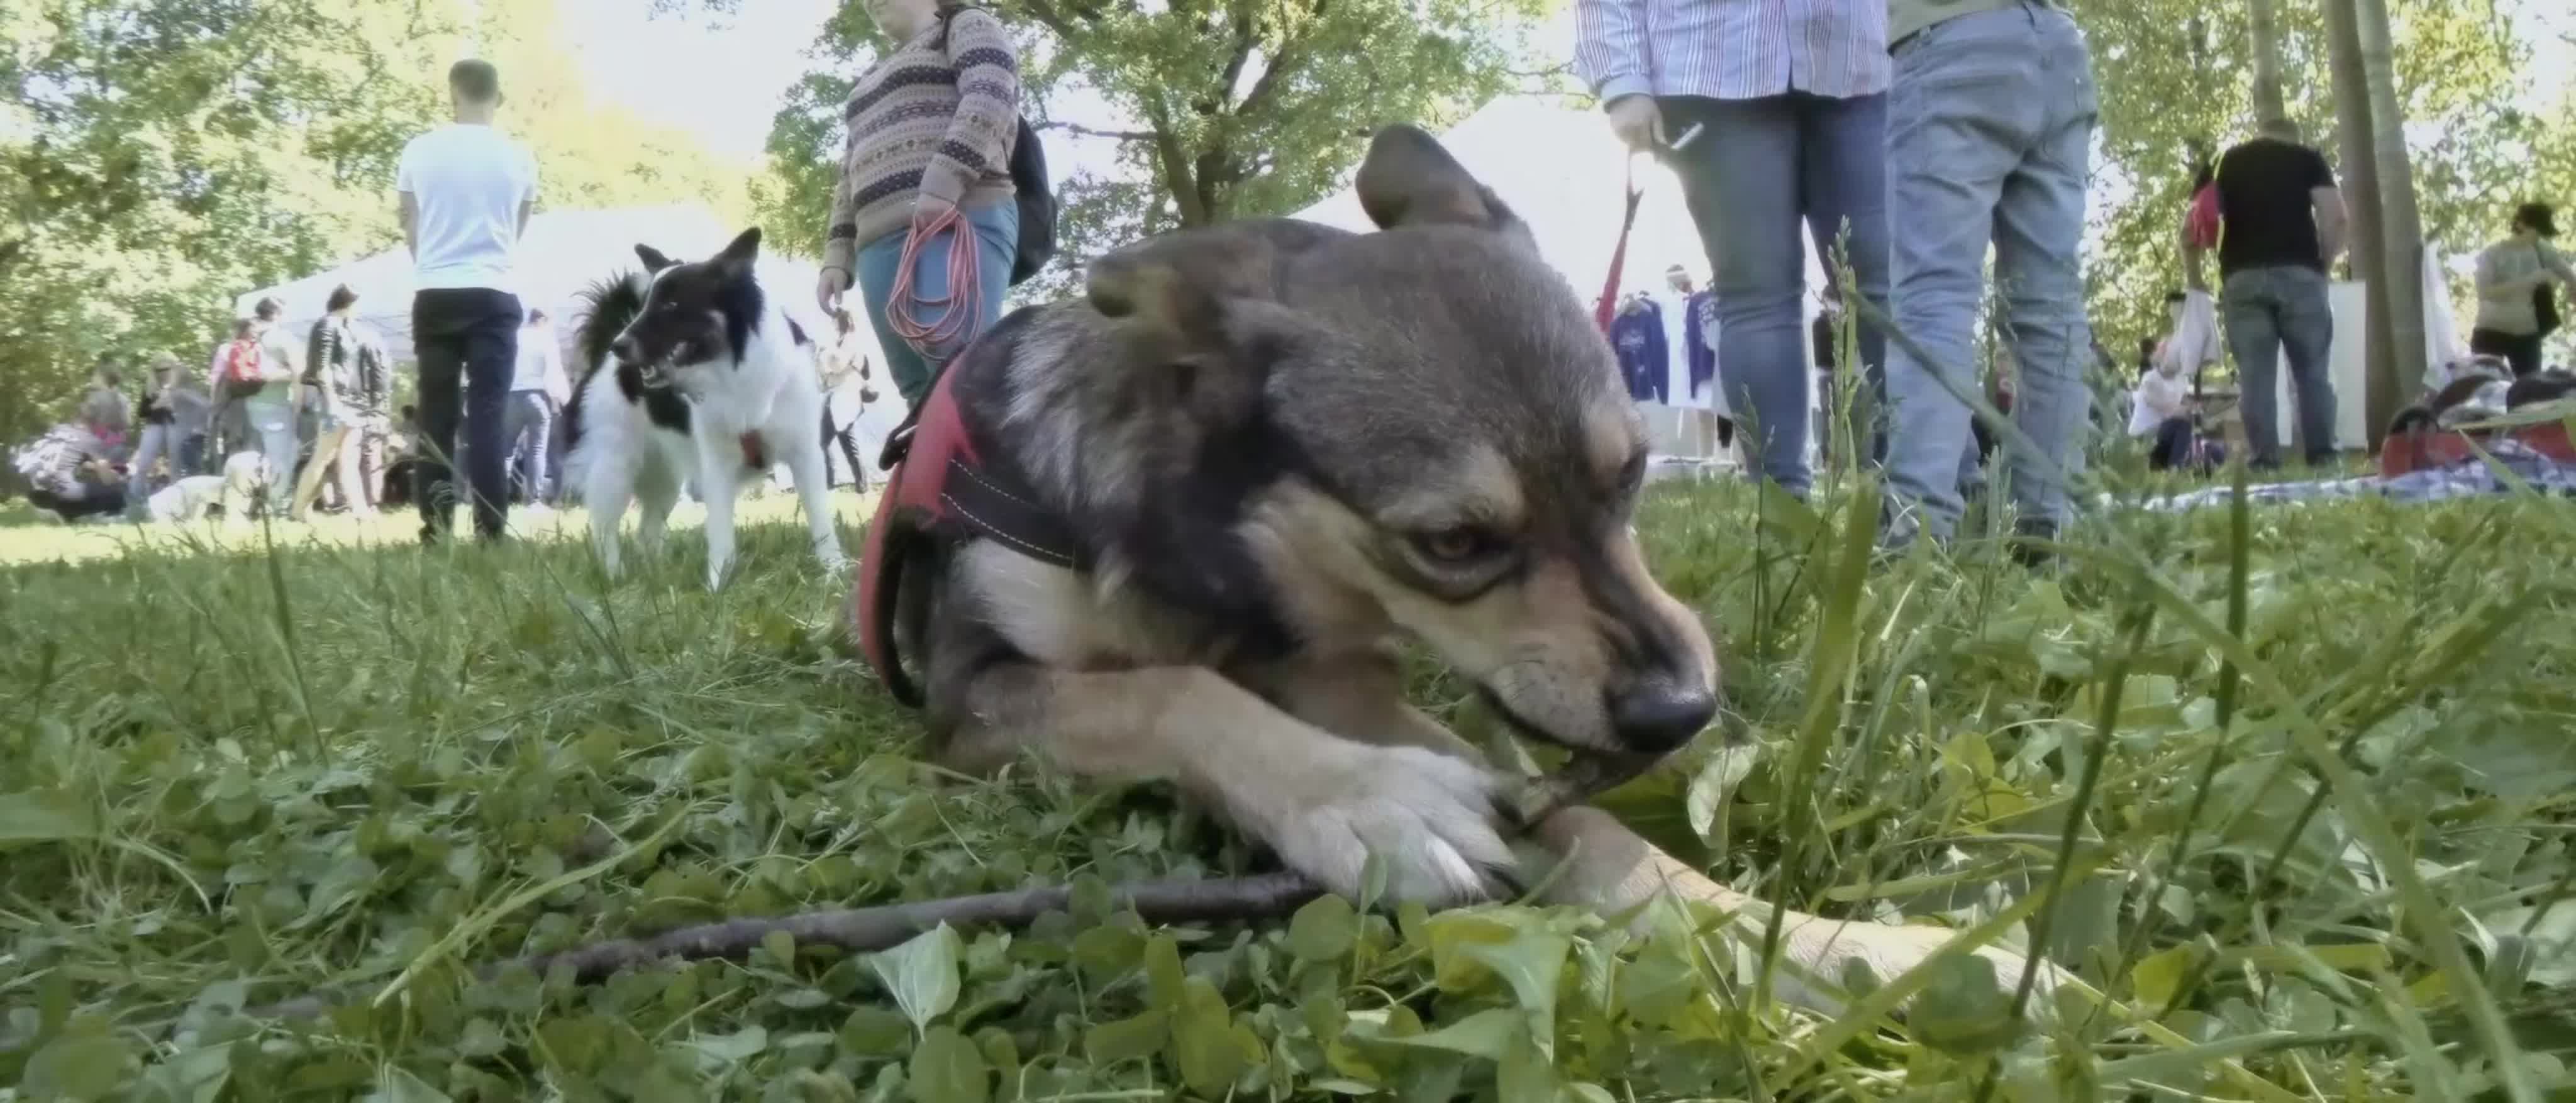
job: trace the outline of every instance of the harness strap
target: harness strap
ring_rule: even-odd
[[[1623,276],[1626,255],[1642,196],[1634,181],[1634,161],[1631,157],[1626,164],[1624,189],[1625,201],[1622,220],[1602,292],[1596,304],[1596,323],[1605,334],[1610,330],[1615,318],[1618,292]]]
[[[1065,518],[1040,503],[1035,492],[978,456],[962,405],[952,392],[956,371],[942,370],[928,395],[887,442],[880,466],[891,466],[875,516],[865,535],[852,606],[853,620],[863,654],[898,701],[917,708],[923,701],[921,690],[903,670],[893,629],[904,604],[900,597],[905,561],[933,547],[936,536],[990,539],[1045,563],[1078,570],[1087,562],[1073,528]]]

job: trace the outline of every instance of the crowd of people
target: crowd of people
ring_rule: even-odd
[[[357,293],[343,285],[330,293],[323,315],[296,335],[282,321],[283,303],[264,298],[217,343],[204,373],[188,371],[174,355],[158,353],[137,390],[128,393],[116,354],[102,354],[72,418],[20,453],[33,502],[69,520],[121,518],[142,521],[194,520],[212,513],[301,521],[315,512],[369,517],[409,501],[419,462],[414,446],[419,430],[415,406],[395,407],[395,363],[381,335],[357,317]],[[531,310],[524,322],[510,387],[514,418],[505,437],[513,498],[540,507],[554,503],[565,440],[557,416],[571,389],[547,315]]]
[[[1881,544],[1948,540],[1997,440],[1961,396],[1981,394],[2014,421],[2025,444],[2006,450],[2018,530],[2043,539],[2064,523],[2087,424],[2102,424],[2088,372],[2109,361],[2086,318],[2079,257],[2099,100],[2086,38],[2068,6],[2051,0],[1789,0],[1759,5],[1700,0],[1579,0],[1574,68],[1600,98],[1614,133],[1675,169],[1711,268],[1706,289],[1673,272],[1669,292],[1628,301],[1613,322],[1612,346],[1634,365],[1658,346],[1691,366],[1679,395],[1665,374],[1630,367],[1631,392],[1684,407],[1703,446],[1740,440],[1750,472],[1802,497],[1812,483],[1810,440],[1836,433],[1811,396],[1847,377],[1854,456],[1883,469],[1894,493]],[[884,0],[868,10],[894,44],[854,80],[816,297],[846,342],[857,322],[841,299],[853,290],[906,404],[921,402],[944,362],[995,321],[1028,230],[1014,171],[1025,143],[1016,47],[993,12],[940,0]],[[537,193],[537,159],[494,125],[502,100],[497,69],[469,59],[449,71],[454,119],[405,147],[394,186],[419,289],[411,307],[421,409],[406,487],[422,512],[424,541],[442,537],[454,506],[470,496],[478,535],[497,539],[513,498],[544,504],[560,495],[561,423],[569,389],[542,316],[505,289]],[[2307,459],[2322,462],[2335,446],[2328,274],[2346,244],[2344,205],[2327,161],[2288,120],[2272,120],[2204,168],[2182,227],[2188,285],[2171,299],[2172,331],[2144,343],[2126,421],[2162,468],[2213,461],[2201,368],[2232,356],[2249,463],[2279,465],[2278,373],[2285,354]],[[336,302],[299,349],[269,301],[222,346],[201,390],[165,362],[136,402],[104,371],[79,418],[126,468],[121,485],[79,478],[76,511],[139,510],[163,469],[182,476],[244,449],[269,458],[267,500],[297,516],[317,492],[327,508],[366,511],[385,506],[385,356]],[[2509,236],[2480,254],[2472,349],[2536,371],[2541,340],[2557,327],[2556,287],[2576,282],[2545,204],[2518,211]],[[1827,258],[1831,289],[1811,334],[1800,323],[1808,245]],[[822,429],[858,478],[857,448],[829,411]],[[1991,340],[1977,324],[1986,303],[1997,303]],[[2200,272],[2211,253],[2220,273],[2214,291]]]
[[[1834,373],[1827,359],[1857,354],[1859,409],[1885,409],[1865,456],[1883,466],[1895,497],[1880,534],[1884,547],[1950,537],[1994,436],[1960,396],[1984,390],[2030,442],[2008,456],[2019,532],[2046,538],[2068,517],[2067,476],[2082,468],[2085,424],[2101,420],[2086,371],[2109,362],[2086,319],[2079,254],[2099,102],[2086,38],[2068,6],[2048,0],[1795,0],[1759,5],[1696,0],[1579,0],[1576,65],[1626,144],[1675,168],[1714,273],[1715,358],[1724,404],[1755,439],[1753,471],[1800,496],[1812,481],[1806,436],[1828,432],[1827,418],[1807,418],[1807,367],[1796,332],[1803,283],[1802,226],[1838,289],[1852,289],[1868,307],[1844,349],[1839,310],[1820,317],[1809,344],[1820,388]],[[2190,287],[2172,296],[2173,330],[2145,340],[2126,425],[2159,468],[2213,464],[2220,453],[2198,376],[2223,350],[2234,359],[2249,464],[2279,467],[2278,369],[2286,352],[2307,459],[2324,462],[2336,446],[2327,275],[2346,244],[2344,204],[2327,160],[2287,120],[2271,120],[2204,169],[2183,231]],[[2545,204],[2518,211],[2509,237],[2480,254],[2472,351],[2508,358],[2517,372],[2538,370],[2540,340],[2556,327],[2556,285],[2576,285]],[[1979,372],[1977,314],[1991,296],[2008,366]],[[1647,303],[1628,303],[1613,344],[1629,357],[1650,353]],[[2200,275],[2201,257],[2216,253],[2221,281],[2214,297]]]

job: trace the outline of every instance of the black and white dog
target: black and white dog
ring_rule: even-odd
[[[827,469],[818,428],[823,411],[814,343],[765,292],[754,275],[761,231],[754,226],[706,261],[678,263],[650,246],[636,246],[645,272],[625,272],[593,287],[577,339],[586,370],[567,411],[570,436],[565,478],[590,511],[594,543],[611,578],[620,572],[619,524],[630,502],[641,501],[640,544],[650,551],[660,544],[670,512],[691,480],[707,508],[708,585],[721,587],[734,552],[733,507],[742,487],[766,474],[773,462],[785,463],[801,501],[816,555],[829,570],[848,568],[827,504]]]

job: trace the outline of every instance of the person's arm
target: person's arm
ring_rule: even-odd
[[[2341,257],[2348,243],[2349,223],[2347,209],[2339,188],[2330,185],[2312,189],[2311,198],[2321,255],[2320,261],[2329,267]]]
[[[2545,283],[2549,273],[2553,274],[2562,282],[2572,287],[2576,287],[2576,268],[2572,268],[2564,253],[2544,242],[2536,245],[2545,273],[2542,278]]]
[[[531,221],[539,193],[540,170],[535,155],[522,145],[518,150],[525,178],[525,192],[517,211],[516,226],[516,237],[522,240]]]
[[[1015,48],[999,21],[981,9],[967,8],[949,16],[945,47],[959,93],[959,102],[938,148],[923,172],[919,193],[926,211],[936,213],[941,206],[954,208],[985,173],[1006,171],[1009,147],[1017,132],[1020,87]]]
[[[1606,108],[1627,97],[1653,94],[1654,88],[1646,38],[1646,7],[1643,0],[1576,0],[1577,24],[1572,66],[1578,78],[1592,90]]]
[[[340,362],[344,334],[342,326],[325,324],[316,336],[320,346],[309,353],[321,395],[325,415],[335,420],[344,417],[343,397],[339,392],[337,366]]]
[[[835,184],[827,215],[827,226],[821,266],[823,273],[838,273],[843,289],[853,283],[854,261],[857,244],[855,222],[857,207],[853,177],[849,169],[850,159],[861,137],[856,126],[849,126],[839,162],[835,165]],[[825,301],[827,310],[832,304]]]
[[[2186,287],[2192,290],[2204,291],[2208,290],[2203,259],[2204,252],[2186,221],[2179,235],[2179,242]]]
[[[416,196],[414,157],[418,139],[406,143],[397,159],[395,187],[398,200],[398,218],[403,231],[407,255],[416,261],[418,256],[418,228],[419,208]]]

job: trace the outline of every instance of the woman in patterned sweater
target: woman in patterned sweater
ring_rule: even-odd
[[[928,0],[866,0],[867,12],[896,45],[857,79],[844,110],[849,133],[830,221],[817,298],[828,315],[855,280],[895,384],[909,406],[926,397],[937,368],[998,319],[1017,245],[1018,213],[1008,169],[1018,116],[1019,87],[1015,49],[1001,23],[983,9]]]

